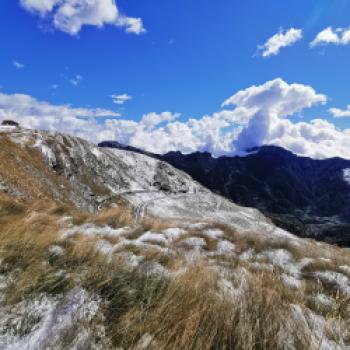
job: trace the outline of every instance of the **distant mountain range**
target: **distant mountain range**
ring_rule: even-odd
[[[212,191],[225,197],[240,205],[257,208],[270,218],[277,225],[303,237],[310,237],[341,245],[350,246],[350,161],[339,158],[317,160],[305,157],[300,157],[282,148],[274,146],[264,146],[250,150],[250,154],[243,157],[238,156],[214,158],[211,154],[198,152],[186,155],[179,152],[172,152],[162,155],[151,155],[162,160],[187,173],[194,179]],[[123,149],[141,153],[151,154],[132,147],[122,145],[116,142],[103,142],[98,146]]]

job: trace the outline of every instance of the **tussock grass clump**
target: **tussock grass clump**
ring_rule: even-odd
[[[134,215],[132,209],[125,206],[120,206],[113,208],[109,208],[102,211],[89,218],[89,222],[98,225],[106,225],[110,226],[114,228],[118,228],[126,225],[130,225],[134,220]]]
[[[90,267],[83,281],[83,286],[88,290],[95,294],[101,296],[104,301],[104,307],[105,325],[107,333],[110,339],[115,346],[121,346],[130,345],[135,342],[135,337],[130,331],[125,328],[124,323],[128,318],[127,314],[132,310],[136,309],[147,310],[160,298],[167,283],[165,279],[158,278],[154,276],[148,276],[138,272],[128,269],[117,263],[107,263],[102,261],[99,263],[95,264]]]
[[[245,291],[236,295],[222,291],[220,272],[201,261],[188,268],[186,272],[171,280],[166,288],[150,308],[133,310],[122,320],[124,324],[124,332],[130,336],[129,340],[136,342],[144,334],[151,335],[150,349],[275,349],[282,348],[281,339],[283,332],[288,332],[301,349],[309,349],[309,339],[297,326],[297,320],[293,319],[288,302],[285,298],[286,291],[282,283],[273,277],[262,274],[250,276]],[[288,319],[292,329],[286,329],[285,324]]]
[[[18,203],[11,201],[4,201],[1,203],[0,210],[0,216],[3,217],[10,216],[14,216],[22,214],[25,212],[25,207],[22,205]]]
[[[59,227],[56,219],[44,213],[38,213],[34,212],[28,213],[21,211],[21,215],[17,215],[15,220],[9,221],[0,228],[0,256],[1,260],[0,273],[12,276],[8,280],[7,296],[6,299],[8,303],[15,303],[34,294],[46,293],[51,294],[64,293],[67,289],[65,285],[68,283],[63,275],[58,274],[57,269],[51,267],[49,263],[49,247],[57,242],[57,234]]]
[[[159,231],[157,232],[163,231],[169,228],[178,227],[182,227],[184,223],[179,220],[171,219],[162,219],[148,215],[145,215],[140,222],[140,226],[141,225],[148,231]]]
[[[162,265],[163,266],[170,268],[172,263],[175,258],[174,256],[170,256],[169,254],[165,253],[162,252],[156,249],[150,249],[146,251],[145,251],[143,255],[144,261],[147,262],[147,261],[152,262],[156,262]]]

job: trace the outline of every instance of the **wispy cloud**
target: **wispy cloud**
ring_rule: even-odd
[[[310,43],[310,47],[314,47],[322,45],[323,46],[331,44],[338,45],[346,45],[350,44],[350,27],[348,28],[338,28],[334,30],[332,27],[329,27],[318,33],[315,39]]]
[[[77,86],[82,82],[83,78],[81,75],[77,75],[73,78],[69,79],[69,81],[73,86]]]
[[[125,93],[123,94],[115,95],[111,95],[113,102],[114,103],[118,105],[122,105],[131,100],[132,100],[132,96],[129,95]]]
[[[20,70],[23,69],[24,69],[25,65],[22,63],[16,60],[13,60],[12,63],[15,68]]]
[[[276,34],[269,38],[265,44],[258,46],[258,50],[261,54],[262,57],[267,57],[274,56],[279,54],[281,49],[292,45],[302,39],[303,35],[301,29],[292,28],[285,31],[282,29]]]
[[[350,117],[350,105],[348,105],[345,110],[344,110],[337,108],[330,108],[329,111],[332,115],[333,117],[337,118],[341,118]]]

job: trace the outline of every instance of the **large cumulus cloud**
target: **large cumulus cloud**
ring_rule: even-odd
[[[282,119],[292,115],[312,106],[319,103],[326,103],[326,95],[318,94],[311,87],[299,84],[288,84],[281,79],[277,79],[268,82],[260,86],[254,86],[235,94],[224,102],[223,106],[232,105],[250,110],[253,112],[248,116],[247,125],[233,142],[234,150],[242,151],[255,146],[268,143],[277,136],[282,137],[286,131],[283,125]]]
[[[307,122],[302,120],[295,122],[290,117],[297,114],[302,118],[302,111],[315,105],[327,103],[327,96],[316,92],[312,87],[299,84],[288,84],[280,78],[258,86],[253,86],[234,94],[223,103],[224,109],[211,115],[206,115],[198,119],[192,118],[180,122],[178,113],[165,112],[161,113],[148,113],[141,117],[139,121],[123,118],[113,111],[103,109],[75,108],[68,105],[53,105],[36,99],[30,96],[17,94],[11,96],[0,92],[0,119],[14,119],[28,127],[61,131],[79,136],[94,142],[105,140],[114,140],[153,152],[160,153],[177,150],[187,153],[198,151],[208,151],[216,156],[225,155],[244,154],[247,149],[265,144],[279,145],[300,155],[322,158],[338,156],[350,159],[350,129],[341,130],[329,121],[318,118]]]

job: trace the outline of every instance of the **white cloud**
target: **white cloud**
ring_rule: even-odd
[[[311,87],[299,84],[288,84],[281,79],[277,79],[258,86],[253,86],[245,90],[240,91],[225,101],[224,106],[230,105],[251,110],[253,113],[250,115],[245,127],[233,143],[236,151],[243,151],[254,146],[269,143],[276,133],[281,134],[282,130],[285,126],[283,119],[299,112],[306,108],[309,108],[315,104],[326,103],[327,99],[325,95],[318,94]]]
[[[124,93],[125,94],[115,95],[111,95],[113,102],[114,103],[118,105],[122,105],[131,100],[132,100],[132,96],[129,95]]]
[[[105,25],[113,25],[125,28],[126,32],[136,34],[140,34],[145,32],[141,18],[128,17],[120,13],[115,0],[19,0],[22,7],[31,12],[37,14],[42,18],[48,19],[51,24],[57,29],[72,35],[78,34],[83,26],[88,25],[102,27]]]
[[[200,119],[190,119],[184,122],[178,120],[179,114],[175,114],[168,112],[158,113],[150,113],[143,116],[139,122],[122,119],[107,120],[104,127],[110,132],[111,136],[109,139],[116,139],[123,143],[128,144],[157,153],[179,150],[185,153],[189,153],[197,151],[208,151],[217,154],[222,154],[230,151],[230,144],[232,137],[229,132],[221,135],[222,129],[231,125],[227,120],[232,116],[233,112],[227,111],[223,111],[210,116],[205,116]]]
[[[179,113],[163,112],[159,114],[152,112],[154,113],[150,113],[143,116],[140,123],[147,129],[153,129],[160,124],[164,123],[165,122],[171,122],[177,119],[180,115]]]
[[[87,108],[74,108],[69,105],[54,105],[44,101],[39,101],[31,96],[22,94],[8,94],[0,93],[0,119],[12,119],[20,122],[23,126],[31,128],[43,129],[62,132],[76,135],[85,138],[101,129],[97,119],[103,117],[119,117],[119,114],[113,111],[99,108],[95,109]]]
[[[48,13],[52,11],[54,7],[55,6],[61,1],[59,0],[20,0],[21,5],[26,9],[30,11],[37,12],[41,14],[43,16]]]
[[[15,61],[12,61],[13,66],[18,69],[20,70],[24,68],[25,67],[24,64],[18,61],[14,60]]]
[[[350,28],[338,28],[334,30],[331,26],[318,33],[315,39],[310,43],[310,47],[315,47],[321,45],[335,44],[336,45],[345,45],[350,44]]]
[[[76,75],[74,78],[70,79],[69,80],[69,81],[72,85],[77,86],[82,82],[83,78],[81,75]]]
[[[343,110],[338,108],[330,108],[329,111],[333,116],[333,117],[337,118],[350,117],[350,104],[349,106],[348,104],[347,109]]]
[[[285,31],[282,29],[276,34],[270,38],[268,40],[264,45],[259,45],[258,49],[263,57],[268,57],[278,55],[281,49],[292,45],[302,39],[303,34],[301,29],[292,28]]]
[[[74,108],[68,105],[59,106],[39,101],[28,95],[12,95],[0,94],[0,119],[15,119],[25,126],[42,129],[55,130],[79,136],[94,142],[106,140],[114,140],[160,154],[177,149],[185,153],[199,151],[208,151],[217,156],[222,155],[243,154],[246,148],[267,144],[278,145],[299,154],[319,158],[325,158],[335,156],[350,158],[350,129],[341,130],[327,120],[318,118],[309,122],[303,121],[294,122],[289,117],[315,105],[327,103],[327,96],[318,93],[311,87],[300,84],[289,84],[279,78],[259,86],[254,86],[238,92],[224,102],[224,106],[232,106],[231,110],[225,109],[211,115],[206,115],[199,119],[190,118],[184,121],[179,120],[179,114],[167,112],[146,114],[139,121],[117,118],[118,114],[112,111],[101,109]],[[98,117],[111,117],[106,119]]]

